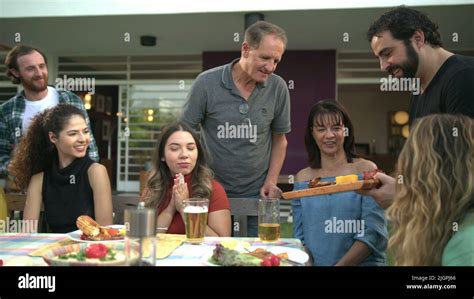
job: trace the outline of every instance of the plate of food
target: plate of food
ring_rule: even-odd
[[[283,262],[287,261],[291,263],[304,265],[309,259],[309,255],[305,251],[295,248],[286,247],[282,246],[275,246],[269,245],[267,246],[255,246],[251,247],[251,251],[249,254],[259,258],[263,260],[272,256],[272,255],[276,255]]]
[[[308,188],[295,191],[286,192],[282,193],[282,199],[290,199],[320,195],[351,191],[360,190],[367,190],[380,187],[381,183],[378,179],[374,178],[375,174],[382,171],[377,169],[372,171],[363,172],[363,177],[360,181],[358,175],[353,174],[342,176],[336,176],[335,181],[321,181],[321,177],[310,180],[308,184]]]
[[[79,229],[75,231],[68,233],[67,236],[71,240],[79,242],[119,242],[124,241],[125,233],[126,233],[124,225],[119,225],[101,226],[89,216],[83,215],[77,218],[76,224]]]
[[[203,257],[202,261],[205,265],[214,266],[303,266],[308,262],[309,258],[307,253],[298,249],[280,246],[274,246],[270,245],[266,246],[255,246],[245,249],[245,252],[241,252],[231,249],[225,247],[220,244],[217,244],[213,251]]]
[[[105,243],[107,244],[99,243],[90,244],[84,243],[77,243],[74,244],[52,249],[43,255],[43,258],[46,263],[51,266],[121,266],[135,263],[139,259],[136,257],[131,260],[127,260],[124,250],[124,243]]]

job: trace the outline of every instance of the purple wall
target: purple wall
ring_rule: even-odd
[[[313,104],[320,100],[330,98],[335,100],[336,84],[336,52],[333,50],[326,50],[322,51],[286,51],[275,73],[279,75],[289,84],[291,101],[291,115],[292,131],[287,135],[288,145],[286,159],[281,172],[282,175],[296,174],[297,171],[308,166],[307,159],[307,155],[304,146],[304,131],[309,111]],[[240,56],[240,52],[203,52],[203,69],[206,70],[219,65],[226,64]],[[291,90],[290,80],[293,81],[294,88]]]

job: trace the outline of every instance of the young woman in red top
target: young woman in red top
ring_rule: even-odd
[[[207,165],[207,157],[196,134],[185,124],[179,122],[169,125],[163,129],[158,141],[154,164],[154,169],[151,173],[147,182],[147,186],[142,196],[146,206],[156,208],[158,213],[157,224],[158,228],[168,227],[166,233],[181,234],[185,233],[183,206],[183,201],[191,197],[205,198],[209,199],[209,208],[208,221],[206,229],[206,236],[231,236],[231,218],[229,201],[223,188],[218,182],[214,180],[212,171]]]

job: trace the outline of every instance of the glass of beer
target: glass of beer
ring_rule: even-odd
[[[266,242],[274,242],[279,240],[280,236],[280,204],[279,199],[260,199],[258,207],[258,234],[261,241]]]
[[[184,207],[185,222],[186,240],[188,243],[195,244],[200,244],[204,239],[207,222],[209,201],[208,199],[198,198],[190,198],[183,201]]]

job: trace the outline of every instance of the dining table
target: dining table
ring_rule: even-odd
[[[268,249],[274,247],[304,255],[303,246],[299,239],[291,238],[282,238],[277,241],[270,243],[263,242],[258,238],[254,238],[246,237],[242,238],[228,237],[205,237],[204,241],[200,244],[190,244],[184,241],[165,257],[156,259],[155,266],[213,266],[208,260],[217,244],[225,241],[238,242],[247,242],[251,248],[261,247]],[[74,244],[74,241],[69,239],[67,234],[37,233],[30,234],[22,233],[7,233],[0,235],[0,263],[6,266],[48,266],[41,255],[54,246],[58,247],[64,244]],[[306,266],[310,265],[308,261],[300,264]],[[160,246],[158,241],[157,246]]]

